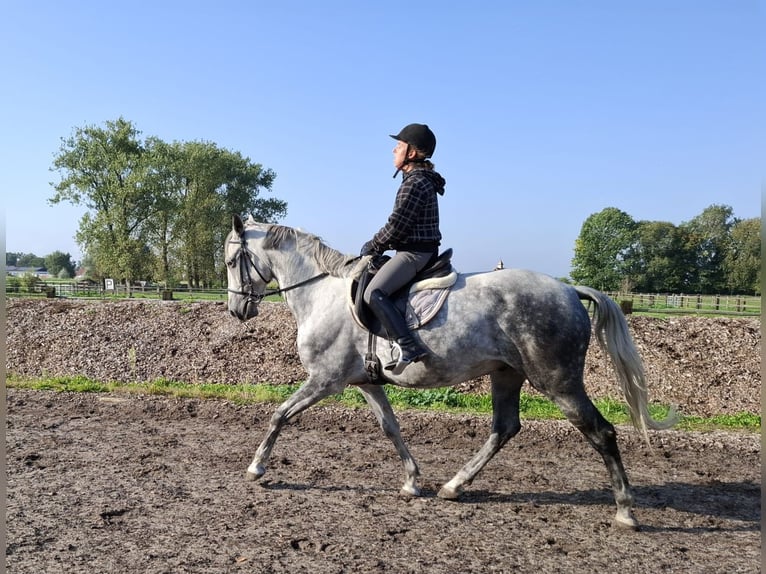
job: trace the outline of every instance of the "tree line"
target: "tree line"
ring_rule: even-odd
[[[576,241],[571,273],[571,280],[606,291],[643,292],[648,293],[761,294],[761,218],[742,219],[736,218],[731,207],[726,205],[711,205],[689,221],[678,225],[662,221],[636,221],[628,214],[614,207],[609,207],[587,218]]]
[[[81,220],[75,238],[85,254],[84,264],[94,279],[111,277],[129,286],[137,280],[152,280],[171,286],[182,280],[192,287],[209,288],[222,282],[222,246],[233,213],[252,214],[258,221],[275,222],[286,214],[287,203],[278,199],[261,197],[262,192],[270,190],[276,174],[236,152],[221,148],[214,143],[201,141],[168,143],[156,137],[143,138],[132,122],[119,118],[104,125],[76,128],[71,136],[62,140],[51,169],[60,175],[60,181],[52,184],[56,193],[49,201],[53,204],[64,202],[85,206],[87,211]]]

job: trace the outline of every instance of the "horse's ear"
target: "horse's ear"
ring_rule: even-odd
[[[239,236],[243,236],[244,232],[244,224],[241,218],[238,214],[234,214],[232,220],[232,227],[234,232]]]

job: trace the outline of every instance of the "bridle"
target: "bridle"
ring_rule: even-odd
[[[243,235],[239,241],[229,241],[230,244],[239,244],[239,248],[225,264],[230,267],[239,258],[239,266],[241,290],[227,289],[228,292],[246,297],[246,306],[250,304],[258,305],[264,297],[272,295],[278,295],[305,285],[328,275],[328,273],[324,272],[287,287],[274,289],[264,289],[260,294],[256,290],[255,282],[252,279],[249,268],[250,265],[264,284],[264,287],[271,281],[265,277],[256,264],[258,258],[254,252],[248,248],[246,239]]]
[[[229,268],[238,260],[241,290],[235,290],[228,287],[228,292],[247,297],[246,304],[252,303],[257,305],[267,294],[265,290],[259,294],[256,290],[255,282],[252,280],[248,265],[249,263],[266,286],[270,280],[265,277],[256,264],[257,256],[248,248],[246,239],[243,237],[238,241],[229,241],[230,244],[240,244],[239,249],[234,253],[230,259],[226,260],[226,264]]]

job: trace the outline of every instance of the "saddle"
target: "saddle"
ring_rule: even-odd
[[[393,294],[391,298],[399,312],[403,315],[410,329],[415,330],[428,323],[440,309],[457,279],[457,272],[452,268],[451,261],[453,251],[451,248],[446,250],[416,275],[412,281]],[[351,288],[352,315],[358,324],[374,335],[387,339],[387,334],[377,318],[364,302],[363,294],[370,281],[380,267],[389,260],[390,256],[382,255],[373,258],[363,270],[358,278],[352,281]]]

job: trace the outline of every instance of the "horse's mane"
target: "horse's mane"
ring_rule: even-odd
[[[337,277],[346,277],[352,274],[355,266],[348,265],[357,258],[343,254],[325,244],[318,236],[293,228],[277,224],[269,225],[262,245],[266,249],[278,249],[288,246],[292,241],[297,252],[309,254],[321,271]]]

